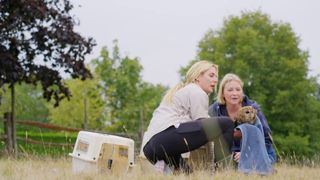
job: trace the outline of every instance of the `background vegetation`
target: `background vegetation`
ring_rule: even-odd
[[[299,46],[300,41],[291,28],[290,24],[273,22],[270,20],[269,16],[258,11],[258,12],[243,13],[240,17],[229,17],[224,23],[223,27],[219,30],[215,31],[211,30],[207,32],[199,44],[198,58],[211,60],[219,65],[219,74],[221,79],[224,74],[231,72],[238,74],[245,83],[244,88],[246,94],[260,104],[263,111],[267,118],[273,132],[274,141],[277,146],[279,151],[288,154],[296,154],[309,156],[318,152],[320,147],[320,113],[319,86],[316,77],[308,77],[308,52],[300,49]]]
[[[144,81],[141,76],[143,68],[137,57],[122,57],[116,39],[110,52],[107,47],[101,49],[100,56],[94,59],[88,64],[84,65],[84,54],[89,53],[94,44],[92,39],[86,40],[71,32],[74,41],[65,38],[59,34],[54,34],[50,37],[45,36],[46,33],[51,34],[50,27],[42,27],[49,31],[43,34],[38,30],[31,28],[35,36],[32,42],[38,46],[17,44],[12,39],[18,39],[22,42],[27,41],[22,33],[28,30],[27,26],[23,29],[7,29],[13,26],[9,24],[0,27],[6,30],[0,33],[7,32],[12,38],[5,39],[1,38],[0,55],[10,53],[20,68],[7,68],[1,58],[0,105],[0,116],[11,110],[10,89],[14,83],[16,90],[15,112],[17,120],[30,120],[50,123],[63,126],[113,133],[122,133],[137,140],[137,149],[142,134],[146,129],[153,112],[160,102],[163,95],[168,88],[160,84],[155,85]],[[320,151],[320,87],[317,77],[308,77],[308,52],[299,48],[300,39],[293,31],[290,24],[279,22],[272,22],[269,16],[259,12],[245,12],[238,16],[231,16],[226,19],[222,27],[216,30],[209,30],[199,42],[197,59],[209,60],[219,65],[219,78],[230,72],[238,74],[245,83],[245,93],[259,103],[273,131],[274,142],[279,153],[290,156],[305,157],[313,157]],[[55,133],[37,128],[18,126],[17,131],[19,136],[28,136],[43,141],[58,142],[73,143],[77,134]],[[45,66],[31,63],[44,54],[42,61],[53,63],[48,67],[59,67],[69,74],[68,78],[61,79],[61,73],[55,68],[49,69]],[[44,146],[38,150],[28,148],[28,144],[19,141],[19,147],[21,151],[48,152]],[[51,41],[44,41],[55,36],[68,43],[50,45]],[[180,70],[182,79],[186,70],[195,61],[191,61],[190,64]],[[82,47],[77,55],[74,42]],[[7,9],[0,8],[1,14],[6,14]],[[49,53],[53,46],[57,47],[56,52]],[[0,123],[0,133],[3,134],[3,124]],[[73,8],[68,3],[63,8]],[[38,22],[32,18],[25,21]],[[4,145],[5,141],[1,140],[0,147]],[[62,47],[66,47],[62,52],[58,49]],[[62,57],[52,57],[56,53]],[[68,10],[61,13],[67,16]],[[54,74],[53,79],[46,76]],[[212,94],[212,103],[216,95]],[[67,152],[62,147],[60,152]],[[47,102],[51,97],[55,100]],[[81,80],[71,78],[83,78]]]

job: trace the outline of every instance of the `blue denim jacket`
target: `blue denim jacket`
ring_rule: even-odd
[[[266,118],[262,112],[259,106],[255,101],[251,100],[246,96],[243,96],[242,106],[251,106],[257,110],[257,116],[261,123],[264,134],[265,141],[265,145],[270,159],[271,159],[272,163],[275,163],[277,159],[275,151],[272,145],[273,143],[271,137],[271,130],[267,122]],[[214,102],[209,108],[209,115],[212,116],[228,116],[228,113],[225,105],[219,104],[218,102]],[[239,152],[240,150],[240,141],[238,140],[234,140],[234,145],[231,150],[234,152]],[[237,125],[239,124],[235,124],[235,128]]]

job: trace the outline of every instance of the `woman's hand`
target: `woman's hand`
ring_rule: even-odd
[[[240,155],[241,153],[239,152],[235,152],[234,157],[234,162],[235,160],[238,164],[240,160]]]

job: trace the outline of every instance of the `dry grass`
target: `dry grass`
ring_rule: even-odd
[[[213,175],[206,171],[196,171],[190,175],[168,175],[170,176],[156,174],[148,167],[142,163],[138,162],[135,168],[132,169],[129,173],[120,175],[98,174],[73,174],[72,171],[71,158],[52,159],[48,158],[33,158],[30,157],[24,158],[18,160],[5,158],[0,159],[0,179],[28,179],[32,180],[41,179],[78,179],[90,180],[93,179],[121,179],[125,180],[130,179],[130,180],[153,179],[179,179],[183,180],[188,179],[197,179],[201,180],[210,179],[260,179],[310,179],[318,179],[319,177],[320,167],[292,166],[285,164],[280,164],[276,165],[277,174],[266,177],[262,177],[255,175],[246,175],[238,173],[233,170],[228,170],[217,172]]]

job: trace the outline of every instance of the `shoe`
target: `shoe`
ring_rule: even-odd
[[[161,161],[157,161],[154,165],[155,171],[160,174],[163,174],[165,169],[165,166],[166,164],[164,160],[159,160]]]
[[[165,175],[173,175],[173,171],[170,166],[171,165],[165,164],[164,170],[163,173]]]

